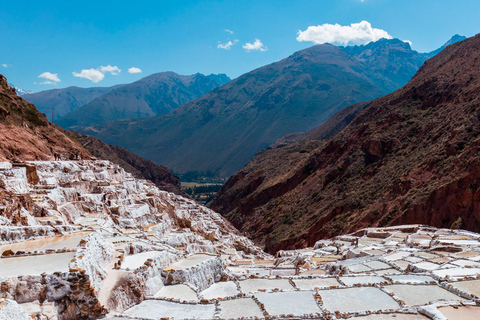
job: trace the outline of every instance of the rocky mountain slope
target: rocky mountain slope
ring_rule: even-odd
[[[258,151],[266,147],[285,134],[312,129],[325,121],[337,111],[350,104],[375,98],[405,84],[424,61],[423,55],[413,51],[407,43],[396,39],[380,41],[366,46],[343,48],[330,45],[318,45],[295,53],[287,58],[245,74],[208,94],[165,115],[141,120],[112,122],[83,132],[97,136],[108,143],[119,145],[154,161],[168,166],[177,172],[185,172],[190,170],[219,172],[223,176],[229,176],[239,169]]]
[[[448,47],[436,56],[426,62],[408,84],[390,95],[374,100],[342,131],[326,142],[307,140],[298,141],[280,148],[267,150],[227,181],[211,207],[222,213],[240,229],[272,252],[282,248],[300,247],[313,244],[316,240],[355,230],[368,225],[383,226],[415,222],[445,227],[460,221],[462,227],[475,231],[480,231],[480,221],[477,184],[480,178],[479,138],[480,86],[479,62],[480,35]],[[298,146],[300,142],[304,144],[315,143],[311,148]],[[319,127],[318,132],[329,132],[325,128]]]
[[[59,129],[55,126],[49,123],[44,115],[37,110],[34,105],[24,100],[16,94],[15,89],[10,87],[5,77],[0,74],[0,160],[12,160],[16,159],[25,160],[34,160],[53,159],[53,154],[56,152],[64,154],[71,154],[82,153],[88,156],[88,151],[81,146],[70,139]]]
[[[21,97],[34,104],[40,112],[46,114],[47,118],[51,121],[52,112],[52,108],[54,108],[54,122],[69,113],[92,101],[98,97],[109,92],[117,87],[122,85],[109,87],[100,87],[82,88],[74,86],[60,89],[47,90],[34,93],[25,94]]]
[[[205,76],[199,73],[189,76],[179,75],[173,72],[163,72],[148,76],[132,83],[121,86],[101,95],[92,101],[63,116],[58,123],[65,128],[72,128],[88,126],[99,124],[114,120],[134,118],[143,118],[167,113],[192,100],[200,97],[231,80],[225,74]]]

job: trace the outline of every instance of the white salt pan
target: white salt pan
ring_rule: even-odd
[[[312,291],[293,291],[291,292],[263,293],[256,293],[255,295],[261,303],[263,303],[268,314],[273,315],[285,315],[292,314],[295,316],[300,316],[306,314],[315,314],[321,312],[316,302]]]
[[[255,317],[262,318],[264,317],[263,313],[259,307],[253,299],[249,298],[243,299],[238,299],[223,301],[219,302],[219,306],[221,310],[220,315],[221,319],[241,318],[245,318],[249,317],[253,318]]]
[[[205,299],[215,299],[228,297],[235,296],[239,293],[238,289],[236,285],[233,281],[229,281],[225,282],[219,282],[214,284],[207,289],[201,292],[200,296]]]
[[[211,319],[214,317],[215,309],[215,304],[208,304],[204,305],[200,304],[195,305],[189,304],[183,304],[157,300],[146,300],[124,312],[127,315],[145,319],[153,319],[168,318],[166,317],[177,319]]]
[[[170,298],[175,299],[179,299],[182,301],[198,301],[198,297],[196,293],[189,287],[186,285],[180,284],[178,285],[164,286],[153,296],[159,298],[164,298],[168,299]]]

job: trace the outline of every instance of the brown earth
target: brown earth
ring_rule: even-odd
[[[17,96],[14,89],[9,86],[5,77],[0,74],[0,160],[54,160],[53,154],[56,152],[61,153],[66,155],[71,154],[82,153],[88,156],[89,152],[80,145],[69,138],[56,126],[49,123],[44,115],[37,110],[34,105]]]
[[[244,168],[228,180],[210,207],[223,214],[240,229],[270,252],[313,245],[316,241],[369,226],[384,226],[411,223],[427,224],[439,227],[450,227],[460,217],[462,221],[462,228],[480,232],[480,35],[447,47],[439,54],[426,62],[408,84],[390,95],[374,100],[342,131],[326,142],[305,140],[262,152]]]

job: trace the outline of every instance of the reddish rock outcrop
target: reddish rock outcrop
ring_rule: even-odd
[[[37,110],[34,105],[17,96],[14,89],[10,87],[5,77],[0,74],[0,160],[45,160],[49,159],[53,160],[55,151],[66,155],[83,154],[88,157],[89,152],[80,145],[69,138],[56,126],[49,123],[44,115]]]

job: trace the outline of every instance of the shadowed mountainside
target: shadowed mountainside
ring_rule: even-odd
[[[271,252],[281,249],[312,245],[317,240],[356,230],[366,226],[382,226],[412,223],[421,223],[447,228],[460,218],[465,229],[480,231],[480,93],[480,35],[459,43],[453,44],[424,64],[408,84],[390,95],[374,100],[366,106],[346,128],[327,141],[309,140],[304,136],[279,148],[266,149],[227,181],[211,205],[213,209],[222,213],[240,229]],[[317,139],[330,130],[321,126],[314,131]],[[337,123],[347,118],[338,115]]]

